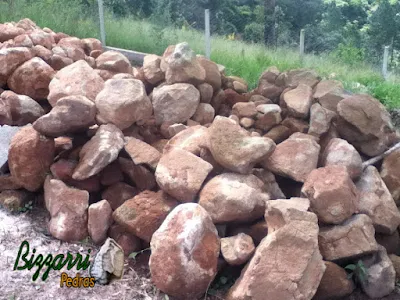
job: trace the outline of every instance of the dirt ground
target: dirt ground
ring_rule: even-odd
[[[94,288],[72,288],[60,287],[61,271],[51,270],[46,281],[42,281],[40,276],[36,281],[32,281],[32,277],[37,268],[35,267],[31,270],[13,270],[21,242],[27,240],[30,244],[30,250],[27,259],[32,255],[32,249],[36,249],[36,255],[40,254],[47,255],[66,254],[69,250],[71,254],[81,253],[84,258],[91,248],[91,257],[97,253],[98,247],[88,243],[70,244],[52,238],[46,231],[47,213],[43,208],[35,208],[30,212],[16,215],[8,213],[1,208],[0,209],[0,300],[29,300],[52,299],[56,300],[97,299],[106,300],[111,299],[126,300],[173,300],[155,288],[151,283],[149,270],[147,265],[149,254],[145,253],[138,256],[135,260],[129,259],[125,261],[124,276],[120,279],[115,279],[108,285],[104,286],[96,284]],[[365,300],[370,299],[358,291],[343,300]],[[380,300],[400,300],[400,292],[398,288],[393,294]],[[208,297],[204,300],[223,300],[223,294],[219,294],[215,297]],[[70,277],[75,277],[77,272],[75,268],[69,271],[64,268]],[[88,270],[80,272],[81,277],[88,277]],[[45,271],[43,267],[40,275]]]

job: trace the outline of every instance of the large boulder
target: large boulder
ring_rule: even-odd
[[[143,71],[145,79],[150,83],[150,84],[155,85],[157,84],[165,79],[165,73],[161,70],[160,66],[162,58],[156,55],[150,54],[152,55],[147,55],[144,57],[143,66]]]
[[[361,214],[353,216],[340,225],[324,226],[320,228],[319,235],[319,245],[321,253],[325,260],[334,261],[342,261],[355,260],[361,257],[378,251],[378,245],[374,237],[375,233],[374,227],[371,219],[367,215]]]
[[[267,237],[262,240],[249,264],[244,268],[241,275],[229,292],[226,298],[228,300],[241,300],[245,299],[260,300],[268,299],[275,300],[284,300],[311,299],[316,292],[325,270],[325,266],[318,248],[318,222],[315,214],[305,211],[301,208],[293,207],[287,215],[287,222],[283,222],[275,231],[268,233]],[[271,214],[269,217],[280,219],[282,214]],[[279,223],[277,220],[272,223]]]
[[[162,190],[182,202],[190,202],[194,201],[196,196],[200,190],[204,181],[213,168],[212,165],[191,153],[180,149],[175,148],[163,154],[157,166],[155,173],[156,181]]]
[[[395,130],[391,122],[390,115],[382,104],[377,100],[368,95],[355,95],[346,98],[339,102],[338,107],[338,113],[339,115],[337,128],[341,136],[352,144],[360,151],[364,154],[370,156],[376,156],[384,152],[393,144],[395,136]]]
[[[255,164],[264,160],[275,150],[275,144],[271,139],[263,137],[255,137],[249,136],[248,132],[242,128],[234,121],[228,118],[217,116],[209,129],[209,148],[215,160],[221,165],[229,170],[243,174],[249,174]]]
[[[151,254],[149,263],[152,280],[157,288],[171,296],[181,299],[199,299],[206,291],[217,273],[217,266],[220,249],[220,244],[217,231],[210,217],[204,209],[197,204],[191,203],[187,203],[178,206],[171,212],[158,230],[153,235],[151,242]],[[164,258],[168,255],[168,259]]]
[[[371,219],[374,225],[376,232],[390,235],[394,233],[400,224],[400,213],[389,191],[381,178],[377,169],[373,166],[369,166],[364,171],[360,179],[356,184],[357,187],[360,192],[359,212],[368,215]]]
[[[88,129],[91,125],[95,124],[96,108],[94,103],[84,96],[68,96],[58,100],[54,108],[47,114],[39,118],[33,125],[34,128],[41,133],[47,136],[51,136],[55,137]]]
[[[321,153],[320,162],[322,166],[338,165],[345,166],[349,174],[352,179],[358,178],[362,172],[362,164],[363,162],[361,156],[353,146],[345,140],[338,138],[334,138],[329,141],[322,154]]]
[[[167,216],[178,204],[178,202],[167,194],[162,191],[156,193],[151,191],[145,191],[126,201],[114,211],[113,216],[114,220],[129,232],[149,243],[153,234],[161,225]]]
[[[41,188],[52,163],[53,163],[55,152],[54,140],[45,137],[38,132],[31,126],[27,126],[17,132],[12,139],[9,149],[8,161],[10,172],[13,177],[14,181],[29,191],[35,191]]]
[[[26,31],[22,28],[20,28],[10,23],[6,23],[4,24],[0,24],[0,43],[5,42],[14,38],[24,33]]]
[[[263,166],[274,173],[282,176],[287,177],[299,182],[304,182],[311,171],[317,168],[320,149],[320,147],[313,137],[309,135],[298,133],[294,134],[288,139],[277,145],[275,151],[263,162]]]
[[[302,84],[307,85],[312,88],[313,88],[319,83],[320,79],[317,73],[313,70],[302,69],[298,69],[296,70],[291,70],[285,73],[280,74],[277,78],[276,80],[276,84],[280,85],[282,84],[287,87],[294,88],[295,88]]]
[[[320,221],[327,224],[340,224],[346,220],[358,211],[359,199],[359,194],[345,167],[333,165],[330,166],[313,170],[307,178],[302,189],[302,193],[308,198],[310,199],[312,209],[317,215]]]
[[[124,137],[122,132],[115,126],[111,124],[101,125],[92,139],[84,145],[79,154],[80,160],[78,165],[74,171],[73,179],[79,180],[83,180],[99,173],[108,165],[115,160],[116,160],[120,151],[124,145]]]
[[[44,186],[44,195],[45,205],[50,214],[51,218],[49,225],[49,231],[54,237],[63,241],[80,241],[84,239],[88,236],[88,216],[87,212],[89,203],[89,194],[88,192],[69,187],[60,180],[47,176]]]
[[[111,79],[105,82],[104,88],[96,97],[95,101],[98,112],[98,119],[99,119],[106,123],[112,123],[122,130],[123,130],[129,127],[137,121],[146,120],[152,115],[152,105],[146,93],[144,84],[140,80],[134,79]]]
[[[397,205],[400,205],[400,150],[397,150],[384,158],[380,174],[387,187],[389,190]]]
[[[154,114],[157,124],[160,125],[165,122],[172,124],[177,123],[183,123],[190,119],[195,113],[200,102],[200,93],[193,85],[185,83],[176,83],[178,84],[166,85],[154,89],[152,96],[152,102],[154,110]]]
[[[206,209],[210,215],[214,223],[223,223],[237,221],[249,221],[256,220],[264,215],[265,208],[265,201],[270,199],[269,195],[263,191],[264,183],[254,175],[244,175],[232,173],[225,173],[215,177],[206,183],[200,193],[199,200],[199,204]]]
[[[49,84],[56,72],[44,61],[40,58],[34,57],[21,65],[16,69],[8,79],[7,84],[11,90],[19,94],[27,95],[35,100],[39,100],[46,99],[49,93]]]
[[[175,46],[171,54],[166,57],[165,61],[167,65],[165,76],[167,84],[184,83],[188,83],[196,85],[200,84],[204,82],[206,78],[206,71],[199,62],[196,57],[193,51],[186,42],[179,44]]]
[[[33,58],[34,54],[30,49],[23,47],[14,47],[12,48],[0,49],[0,65],[2,66],[0,70],[0,87],[4,87],[6,84],[8,79],[15,70],[21,65],[25,62]],[[0,24],[1,29],[2,24]]]
[[[221,87],[222,83],[221,78],[221,74],[219,70],[218,65],[212,61],[202,56],[197,56],[197,60],[200,65],[204,68],[205,72],[205,82],[209,84],[213,87],[214,91],[218,91]]]
[[[96,66],[98,69],[107,71],[115,73],[127,73],[131,74],[132,72],[132,67],[130,61],[124,55],[119,52],[115,51],[106,51],[96,58]]]
[[[54,107],[59,99],[68,96],[73,96],[78,95],[87,97],[90,100],[94,102],[97,95],[104,87],[104,80],[91,68],[87,62],[83,60],[79,60],[57,72],[56,74],[49,84],[49,92],[48,99],[50,104]]]
[[[40,117],[45,113],[42,107],[34,100],[28,96],[24,95],[19,95],[11,91],[5,91],[0,94],[0,106],[4,107],[5,111],[0,108],[0,123],[5,124],[18,126],[22,126],[27,124],[32,123]]]
[[[288,110],[288,114],[294,117],[301,118],[305,119],[309,117],[311,105],[312,105],[312,89],[309,85],[301,84],[296,88],[285,93],[284,93],[283,97],[282,106]]]
[[[334,112],[337,112],[337,106],[340,101],[345,97],[343,84],[339,81],[335,80],[322,80],[316,85],[314,93],[313,98],[323,107]]]

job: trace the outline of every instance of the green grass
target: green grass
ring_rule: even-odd
[[[212,50],[211,59],[216,62],[225,66],[228,74],[239,76],[247,80],[251,88],[256,86],[259,76],[267,67],[275,65],[282,71],[298,68],[310,68],[315,70],[324,78],[334,78],[342,81],[347,89],[356,92],[364,92],[369,93],[378,98],[389,108],[400,108],[400,77],[392,76],[388,81],[384,81],[378,70],[367,64],[348,65],[330,55],[306,55],[302,62],[299,58],[297,49],[290,49],[280,48],[276,50],[268,49],[262,45],[250,44],[239,41],[230,41],[223,37],[214,36],[212,40]],[[167,46],[185,41],[199,54],[204,54],[204,37],[202,33],[192,30],[183,30],[170,27],[166,28],[151,24],[147,21],[137,20],[133,18],[116,19],[106,14],[106,21],[107,45],[149,53],[162,54]],[[24,5],[24,0],[17,0],[14,11],[9,12],[5,3],[0,3],[0,22],[17,21],[26,17],[30,18],[42,27],[48,27],[57,32],[61,31],[79,37],[99,37],[99,33],[96,6],[88,15],[83,13],[81,8],[68,3],[58,4],[51,0],[38,2],[32,5]]]

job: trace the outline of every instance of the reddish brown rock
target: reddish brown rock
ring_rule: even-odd
[[[204,83],[197,86],[197,88],[200,93],[200,102],[203,103],[210,103],[213,97],[213,92],[214,92],[213,88],[210,84],[206,83]]]
[[[52,49],[53,45],[55,45],[55,41],[53,36],[51,34],[39,29],[36,29],[29,34],[29,36],[34,46],[39,45],[44,47],[48,49]]]
[[[105,186],[109,186],[119,182],[123,181],[124,178],[120,167],[118,163],[119,162],[113,162],[103,169],[103,170],[100,174],[100,180],[101,184]]]
[[[342,139],[336,138],[332,138],[321,155],[320,162],[322,166],[339,165],[346,167],[349,174],[352,179],[357,178],[361,175],[362,171],[362,158],[354,147],[346,141]]]
[[[115,224],[110,227],[110,229],[108,235],[112,238],[120,245],[124,252],[124,255],[127,256],[134,252],[137,252],[143,249],[142,245],[142,241],[137,237],[125,231],[120,225]]]
[[[302,194],[306,195],[310,200],[312,209],[317,215],[320,221],[329,224],[340,224],[346,220],[355,213],[358,212],[360,200],[359,194],[346,169],[344,166],[339,166],[333,165],[326,167],[317,169],[312,171],[307,178],[302,189]]]
[[[231,107],[238,103],[247,102],[245,96],[240,94],[235,91],[231,89],[227,89],[223,91],[225,95],[224,98],[224,102]]]
[[[384,158],[380,174],[396,203],[398,206],[400,203],[400,150],[397,150]]]
[[[176,135],[171,139],[167,143],[164,148],[164,152],[171,150],[169,149],[178,148],[190,152],[198,156],[202,148],[208,148],[208,131],[206,127],[201,126],[197,125],[186,129],[182,131]]]
[[[309,129],[309,124],[305,121],[290,117],[286,117],[281,124],[282,125],[290,129],[292,134],[293,133],[299,132],[302,133],[307,133]]]
[[[320,147],[312,137],[304,134],[299,134],[301,135],[293,136],[276,146],[276,148],[272,155],[263,162],[263,166],[267,169],[279,175],[293,179],[299,182],[304,182],[311,171],[317,168]]]
[[[171,296],[181,299],[197,299],[204,294],[217,273],[217,265],[220,248],[220,244],[216,229],[211,219],[205,210],[197,204],[191,203],[187,203],[178,206],[171,212],[161,226],[154,234],[151,241],[151,254],[149,263],[152,280],[157,288]],[[165,260],[165,253],[169,253],[169,259]]]
[[[122,157],[118,159],[122,172],[125,173],[140,191],[148,190],[152,190],[156,186],[156,182],[154,174],[144,167],[145,166],[135,165],[131,159],[126,159]]]
[[[337,106],[340,101],[345,98],[343,85],[341,82],[334,80],[321,80],[316,87],[314,93],[314,99],[316,99],[321,106],[334,112],[337,112]]]
[[[90,236],[94,243],[99,244],[103,243],[107,238],[107,232],[113,221],[112,216],[112,209],[106,199],[101,201],[90,205],[88,209],[88,232]]]
[[[237,221],[253,221],[263,216],[265,209],[265,201],[270,199],[269,195],[263,191],[264,183],[254,175],[243,175],[231,173],[225,173],[215,177],[206,183],[200,193],[199,200],[199,204],[206,209],[215,223],[223,223]]]
[[[256,119],[255,127],[264,131],[268,131],[269,130],[280,123],[281,123],[282,119],[281,114],[282,110],[281,109],[278,105],[274,104],[263,104],[265,105],[261,105],[257,106],[257,111],[259,112],[256,117],[257,121]]]
[[[58,100],[53,109],[47,114],[39,118],[32,126],[39,132],[47,136],[51,136],[56,137],[71,133],[82,131],[87,129],[95,123],[96,107],[94,103],[84,96],[68,96]]]
[[[209,104],[205,103],[200,103],[197,108],[196,112],[195,113],[192,117],[192,119],[202,125],[212,123],[213,120],[215,115],[215,111],[213,107]]]
[[[229,292],[226,298],[228,300],[240,300],[245,299],[262,300],[266,299],[266,295],[272,299],[283,299],[287,300],[304,299],[310,299],[314,296],[325,270],[325,266],[318,248],[318,229],[317,218],[313,213],[295,210],[293,210],[293,217],[290,222],[273,232],[269,233],[267,237],[262,240],[250,262],[243,270],[241,275]]]
[[[42,186],[48,172],[53,161],[54,157],[55,148],[53,139],[47,138],[41,135],[35,130],[31,126],[27,126],[18,131],[11,141],[9,150],[8,161],[10,172],[15,182],[29,191],[36,191]]]
[[[145,78],[148,82],[154,85],[155,85],[164,80],[165,78],[165,73],[161,70],[160,65],[161,61],[161,57],[151,54],[153,55],[147,55],[144,57],[143,66],[143,70]]]
[[[241,265],[245,263],[250,259],[253,254],[255,250],[254,242],[251,237],[243,233],[238,234],[238,235],[221,239],[221,252],[224,259],[231,265]]]
[[[283,100],[281,105],[288,110],[288,114],[294,117],[305,119],[309,117],[310,110],[312,103],[312,88],[309,86],[301,83],[298,87],[285,93],[283,96]]]
[[[46,179],[44,186],[44,195],[46,207],[50,214],[51,218],[49,225],[49,230],[52,236],[63,241],[71,242],[72,241],[80,241],[84,239],[88,236],[88,217],[87,213],[89,200],[89,194],[88,192],[69,187],[59,180],[51,178],[49,175]]]
[[[234,121],[224,117],[217,116],[211,126],[208,130],[209,134],[209,148],[214,158],[219,164],[228,169],[243,174],[249,173],[255,164],[267,158],[275,150],[275,143],[270,139],[262,137],[252,137],[248,135],[247,131],[243,129],[237,124]]]
[[[73,96],[78,95],[87,97],[90,100],[94,102],[97,95],[104,87],[104,80],[89,66],[87,62],[80,60],[64,68],[58,72],[56,74],[50,83],[49,88],[50,92],[48,98],[50,104],[54,107],[59,99],[68,96]]]
[[[179,84],[167,85],[156,88],[153,92],[152,97],[152,101],[156,123],[159,125],[165,122],[168,122],[172,124],[177,123],[184,123],[194,115],[200,102],[200,92],[192,85],[184,83],[177,83]]]
[[[36,101],[29,97],[24,95],[18,95],[11,91],[5,91],[0,94],[0,106],[4,105],[6,111],[5,113],[1,112],[0,115],[0,119],[2,124],[6,124],[18,126],[28,125],[26,124],[32,123],[44,114],[44,110]]]
[[[144,191],[133,198],[126,201],[113,213],[113,217],[116,222],[122,226],[129,232],[148,242],[150,242],[153,233],[159,228],[164,220],[174,207],[178,205],[177,201],[160,190],[159,192]]]
[[[373,222],[376,232],[392,235],[397,229],[400,224],[400,213],[389,191],[381,178],[377,169],[373,166],[369,166],[363,172],[360,179],[356,184],[357,187],[360,192],[359,212],[369,216]]]
[[[14,38],[24,33],[24,29],[18,27],[10,23],[6,23],[4,24],[0,24],[0,42],[4,42]]]
[[[136,196],[138,193],[137,189],[123,182],[119,182],[110,186],[105,190],[104,190],[102,194],[102,198],[107,200],[111,206],[112,210],[116,210],[119,207],[127,200],[132,198]]]
[[[291,130],[285,126],[281,125],[277,125],[267,132],[267,133],[263,136],[271,139],[277,144],[278,144],[289,138],[291,134]]]
[[[395,130],[391,122],[390,114],[389,114],[384,106],[377,100],[368,95],[353,95],[355,96],[348,97],[339,102],[338,107],[338,113],[339,115],[337,128],[341,136],[355,146],[360,151],[364,154],[370,156],[376,156],[387,150],[393,143],[393,137]]]
[[[144,85],[141,81],[134,79],[111,79],[106,82],[104,88],[97,96],[95,101],[98,112],[98,118],[108,123],[112,123],[122,130],[130,127],[133,123],[150,118],[152,112],[152,108],[150,100],[147,96]]]
[[[161,157],[161,153],[156,149],[150,145],[138,139],[132,138],[125,138],[126,143],[125,144],[125,150],[129,155],[132,159],[134,163],[138,165],[143,164],[147,165],[155,170],[159,161]]]
[[[297,87],[302,84],[307,85],[313,88],[319,83],[320,79],[317,74],[314,70],[298,69],[297,70],[293,70],[286,72],[288,73],[283,73],[279,76],[276,81],[282,80],[279,77],[282,77],[285,86],[294,88]]]
[[[239,117],[239,118],[244,117],[252,118],[256,116],[258,111],[257,112],[256,106],[254,102],[238,102],[240,103],[236,103],[232,108],[232,114],[233,114]]]
[[[319,137],[328,132],[331,126],[332,121],[333,119],[336,115],[335,113],[323,107],[320,104],[316,103],[311,106],[310,115],[310,127],[308,131],[308,134],[318,137]]]
[[[212,165],[191,153],[180,149],[175,148],[165,153],[164,153],[159,162],[155,174],[156,180],[161,189],[182,202],[192,202],[195,198],[198,192],[199,192],[204,181],[212,169]]]
[[[343,299],[343,297],[349,296],[354,291],[355,287],[353,281],[349,279],[346,270],[334,263],[325,261],[326,270],[325,271],[317,291],[313,299],[316,300],[326,300]]]
[[[284,199],[286,198],[279,186],[273,173],[267,170],[263,169],[253,169],[253,174],[263,181],[264,185],[264,189],[270,196],[271,200],[278,199]]]
[[[92,139],[84,145],[79,154],[80,160],[76,169],[74,170],[73,179],[80,180],[86,179],[101,172],[107,165],[116,160],[120,151],[124,145],[124,137],[121,131],[115,126],[111,124],[106,125],[101,125]]]
[[[205,72],[205,82],[209,84],[213,87],[214,91],[216,91],[220,89],[222,84],[221,78],[221,74],[219,70],[218,65],[212,61],[207,59],[207,58],[200,56],[198,56],[197,59],[198,63],[204,68]]]
[[[25,62],[29,60],[33,57],[33,53],[30,49],[22,47],[12,47],[14,48],[0,49],[0,64],[2,67],[0,70],[0,87],[4,87],[6,84],[8,79],[17,68]]]
[[[1,191],[10,190],[16,190],[22,188],[22,186],[16,182],[14,178],[10,174],[6,174],[4,175],[0,175],[0,193]]]
[[[348,260],[350,259],[354,261],[361,257],[378,251],[378,245],[374,237],[375,231],[371,219],[366,215],[362,214],[358,214],[353,216],[340,225],[326,226],[321,226],[319,233],[319,245],[321,253],[325,260],[333,261]]]
[[[122,54],[116,51],[106,51],[96,58],[96,65],[98,69],[104,70],[116,73],[132,73],[132,68],[131,64],[127,58]]]
[[[85,54],[89,56],[93,51],[102,51],[103,49],[101,41],[97,39],[93,38],[86,38],[81,40],[82,44],[83,42],[83,46],[85,53]]]
[[[46,63],[41,59],[36,57],[27,61],[18,67],[12,74],[8,79],[7,84],[11,90],[19,94],[26,95],[36,100],[46,99],[49,93],[48,86],[54,75],[55,71]]]

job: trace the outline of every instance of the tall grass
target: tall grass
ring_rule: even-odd
[[[311,68],[317,71],[323,78],[334,78],[342,81],[347,89],[356,92],[366,92],[375,96],[390,108],[400,108],[400,81],[398,77],[392,76],[388,81],[384,81],[378,70],[367,64],[347,64],[330,55],[307,55],[301,61],[296,49],[281,48],[274,50],[268,49],[262,45],[250,44],[239,41],[232,41],[220,36],[213,36],[211,58],[216,62],[225,66],[228,74],[240,76],[249,82],[250,87],[256,87],[259,76],[267,67],[275,65],[282,71],[298,68]],[[107,45],[149,53],[162,54],[167,46],[185,41],[199,54],[204,54],[204,35],[200,32],[193,30],[184,30],[132,18],[117,19],[106,12],[105,24],[107,37]],[[59,31],[79,37],[99,37],[97,6],[84,10],[80,6],[74,5],[74,1],[68,1],[60,2],[55,0],[37,1],[29,5],[24,0],[16,0],[14,8],[11,12],[6,4],[0,2],[0,22],[15,21],[28,17],[42,27],[48,27],[57,32]]]

